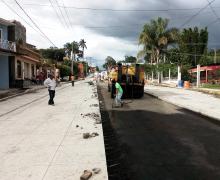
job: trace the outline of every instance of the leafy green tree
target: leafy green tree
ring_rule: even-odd
[[[205,66],[213,64],[214,60],[213,62],[213,57],[209,56],[208,55],[207,53],[203,55],[200,59],[200,65],[201,65]]]
[[[45,59],[49,59],[53,61],[53,63],[56,63],[58,60],[59,62],[63,61],[63,59],[65,55],[64,49],[62,47],[61,49],[50,47],[52,48],[44,49],[40,49],[40,52],[43,58]]]
[[[60,69],[60,76],[63,80],[63,77],[68,76],[69,76],[70,72],[71,71],[69,66],[65,65],[57,65],[57,68]]]
[[[125,56],[125,62],[128,63],[136,63],[137,62],[137,58],[133,56]]]
[[[192,66],[195,66],[200,63],[200,60],[203,55],[207,52],[208,34],[207,28],[201,29],[199,31],[198,27],[194,27],[194,29],[190,28],[189,29],[185,29],[181,32],[179,40],[179,49],[180,53],[184,56],[181,57],[181,63],[184,64],[188,64]]]
[[[99,72],[100,70],[98,66],[96,66],[96,71]]]
[[[181,65],[182,63],[183,56],[180,52],[179,48],[174,48],[167,50],[167,55],[168,63],[172,64]]]
[[[107,58],[105,60],[105,64],[103,64],[103,66],[105,69],[109,69],[107,68],[115,65],[116,65],[116,63],[115,58],[114,60],[111,56],[107,56]]]
[[[76,80],[78,77],[78,73],[79,71],[78,66],[78,62],[73,62],[73,74],[75,77]]]

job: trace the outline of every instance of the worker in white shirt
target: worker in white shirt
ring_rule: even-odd
[[[48,88],[49,94],[49,98],[48,105],[54,105],[54,100],[53,100],[55,96],[56,81],[53,74],[49,74],[49,78],[48,78],[44,81],[44,85]]]

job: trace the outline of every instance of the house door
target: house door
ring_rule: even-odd
[[[9,59],[9,85],[12,89],[13,86],[14,88],[16,75],[15,72],[15,57],[14,56],[10,56]]]
[[[29,78],[29,64],[24,62],[24,78],[27,79]]]

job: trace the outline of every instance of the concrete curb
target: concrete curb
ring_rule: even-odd
[[[28,89],[21,93],[16,94],[6,97],[0,99],[0,102],[5,101],[12,98],[19,96],[25,95],[26,94],[35,92],[42,89],[45,89],[45,86],[41,86],[37,88]],[[67,84],[72,82],[62,82],[62,84]]]
[[[46,89],[44,88],[46,87],[42,86],[38,88],[28,89],[21,93],[16,94],[3,98],[0,99],[0,103],[1,101],[5,101],[12,98],[23,95],[28,93],[32,93],[36,91],[42,89]]]
[[[144,93],[156,98],[161,100],[165,102],[179,107],[191,112],[192,113],[194,113],[201,116],[208,118],[217,122],[220,123],[220,118],[217,118],[206,114],[200,111],[189,109],[191,108],[181,105],[183,104],[174,103],[169,101],[164,98],[157,96],[159,95],[152,94],[154,93],[144,91]]]
[[[4,116],[14,111],[16,111],[16,110],[26,106],[30,104],[40,100],[42,98],[48,97],[48,94],[46,95],[41,96],[41,98],[34,99],[27,103],[22,105],[7,112],[2,114],[0,114],[0,117]],[[58,91],[63,89],[69,86],[64,86],[66,87],[63,87],[57,90]],[[28,93],[29,92],[26,92],[22,93],[19,94],[24,95]],[[41,87],[43,88],[39,88],[38,90],[41,89],[45,89],[45,87]],[[13,98],[13,97],[11,97],[7,99]],[[15,97],[20,95],[18,95],[14,96]],[[34,92],[33,90],[32,92]],[[0,101],[1,103],[1,99]]]
[[[180,88],[185,90],[194,91],[201,92],[207,94],[220,96],[220,88],[219,90],[217,89],[200,88],[195,88],[196,87],[192,88]],[[157,84],[151,84],[151,86],[161,87],[172,88],[179,89],[178,87],[170,86],[166,84],[159,84],[161,85]]]
[[[199,89],[195,88],[197,89],[190,89],[188,90],[195,91],[196,91],[208,94],[213,95],[220,95],[220,90],[210,89],[201,89],[197,88]]]

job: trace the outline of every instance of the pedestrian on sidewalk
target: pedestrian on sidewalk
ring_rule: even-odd
[[[44,81],[44,85],[48,88],[49,94],[49,98],[48,105],[54,105],[54,100],[53,100],[55,96],[56,81],[53,74],[49,74],[49,78],[48,78]]]
[[[123,94],[123,90],[121,86],[118,82],[119,81],[116,81],[115,86],[116,90],[116,94],[115,101],[116,105],[120,105],[123,106],[123,103],[121,99]]]

